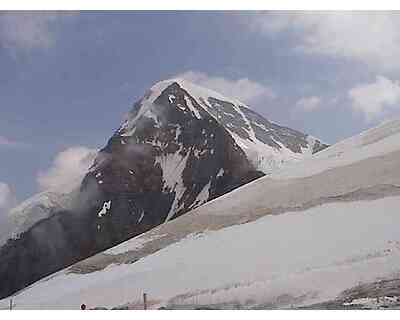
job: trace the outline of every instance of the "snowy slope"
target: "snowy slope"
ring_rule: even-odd
[[[200,235],[189,237],[133,264],[111,265],[103,271],[83,275],[61,273],[40,282],[16,296],[14,300],[18,308],[78,308],[82,301],[91,307],[98,306],[113,307],[127,303],[135,303],[142,291],[148,293],[150,300],[180,304],[209,304],[235,302],[242,304],[257,305],[276,301],[279,296],[289,295],[287,302],[277,306],[309,304],[331,299],[347,288],[355,285],[360,281],[372,281],[378,277],[391,276],[400,269],[400,235],[397,227],[400,220],[397,210],[400,205],[400,196],[370,201],[360,201],[344,204],[328,204],[313,208],[300,213],[294,212],[276,216],[267,216],[251,223],[229,227],[217,232],[206,232]],[[3,306],[7,305],[8,301],[2,301]]]
[[[312,165],[308,162],[300,163],[286,167],[284,171],[277,171],[270,177],[275,178],[288,178],[301,177],[315,174],[336,167],[347,165],[371,157],[375,157],[392,152],[398,151],[400,138],[400,119],[386,121],[380,125],[365,131],[358,135],[349,138],[319,152],[313,156]]]
[[[243,307],[289,307],[313,304],[333,299],[346,289],[382,278],[390,279],[400,272],[400,235],[398,231],[400,199],[400,121],[396,119],[331,147],[296,166],[292,166],[250,183],[204,205],[170,222],[38,282],[14,297],[19,308],[76,308],[83,302],[91,306],[114,307],[124,305],[134,308],[142,292],[148,293],[150,302],[154,307],[163,305],[176,306],[199,304],[225,306],[239,305]],[[6,307],[7,299],[0,303]]]

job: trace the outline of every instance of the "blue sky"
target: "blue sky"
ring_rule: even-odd
[[[313,135],[329,143],[333,143],[400,114],[400,61],[400,13],[360,13],[220,12],[157,12],[13,13],[0,13],[0,208],[9,198],[14,203],[31,195],[52,186],[63,173],[69,174],[66,158],[80,161],[105,144],[135,100],[156,81],[179,75],[188,79],[226,94],[236,96],[267,118]]]

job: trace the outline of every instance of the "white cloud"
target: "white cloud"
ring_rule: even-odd
[[[9,211],[17,205],[17,201],[15,193],[9,185],[3,182],[0,182],[0,244],[4,236],[11,230],[12,226],[12,222],[9,215]]]
[[[16,205],[16,198],[15,194],[9,185],[3,182],[0,182],[0,213],[10,209]]]
[[[88,169],[92,164],[97,152],[96,150],[80,146],[69,148],[59,153],[55,158],[50,168],[43,172],[39,172],[37,179],[39,186],[41,190],[63,188],[63,190],[71,190],[79,185]]]
[[[2,12],[0,15],[0,45],[12,50],[19,50],[28,51],[32,49],[47,49],[54,45],[56,38],[56,28],[54,23],[60,21],[60,18],[64,18],[74,16],[74,14],[68,13],[61,14],[52,12],[14,12],[10,13],[6,12]]]
[[[354,110],[363,113],[367,121],[370,121],[383,115],[387,111],[392,110],[396,108],[400,110],[400,81],[393,81],[382,76],[377,76],[375,82],[358,85],[351,89],[348,94],[352,102],[352,106]]]
[[[296,104],[296,107],[301,110],[307,112],[313,111],[317,109],[321,106],[321,98],[317,96],[310,96],[308,97],[304,97],[298,100]]]
[[[398,58],[400,54],[400,12],[340,12],[278,12],[257,15],[252,27],[271,36],[275,36],[286,31],[293,34],[298,42],[295,48],[309,54],[318,54],[343,58],[348,58],[360,61],[372,67],[387,70],[400,69],[400,62]]]
[[[245,103],[248,103],[257,99],[263,98],[272,99],[276,97],[272,89],[257,82],[250,80],[247,78],[242,78],[235,80],[228,79],[221,77],[211,76],[201,72],[193,71],[188,71],[177,76],[176,77],[184,79],[202,86],[216,91],[228,97],[234,97]]]

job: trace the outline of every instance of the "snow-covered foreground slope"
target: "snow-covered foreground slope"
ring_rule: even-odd
[[[283,170],[277,171],[270,177],[275,178],[290,178],[310,176],[332,168],[348,165],[367,158],[374,157],[400,150],[400,119],[390,121],[387,121],[376,127],[365,131],[360,134],[344,140],[330,147],[315,154],[309,161],[296,163],[296,165],[289,165]]]
[[[356,285],[361,281],[373,281],[378,277],[391,276],[400,270],[400,235],[398,231],[400,200],[399,196],[370,201],[326,204],[300,212],[292,212],[276,216],[267,216],[251,223],[229,227],[219,231],[212,231],[189,237],[133,264],[112,265],[101,271],[81,275],[60,273],[31,287],[14,298],[17,308],[77,308],[83,302],[92,307],[97,306],[112,307],[128,303],[135,303],[141,292],[147,292],[151,301],[185,304],[209,304],[235,302],[252,305],[275,303],[279,296],[288,295],[287,301],[279,306],[315,303],[333,298],[346,288]]]
[[[374,281],[378,278],[391,278],[400,271],[400,234],[398,230],[400,197],[400,121],[392,121],[337,144],[295,166],[289,167],[241,187],[178,218],[38,282],[15,296],[18,308],[76,308],[83,302],[92,307],[98,306],[113,307],[127,304],[133,308],[141,292],[147,292],[153,305],[216,304],[238,304],[248,306],[286,307],[311,304],[334,299],[341,291],[361,283]],[[3,300],[1,304],[6,306],[9,301]]]

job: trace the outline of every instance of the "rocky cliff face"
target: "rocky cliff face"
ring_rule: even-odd
[[[0,249],[0,297],[5,297],[39,279],[62,268],[137,235],[178,216],[261,176],[288,161],[295,161],[327,146],[314,138],[294,130],[280,126],[265,119],[238,101],[224,97],[211,91],[177,79],[160,82],[153,86],[145,96],[135,103],[126,120],[99,153],[79,189],[75,191],[67,206],[48,209],[33,225],[7,241]],[[42,205],[38,202],[33,208]]]

